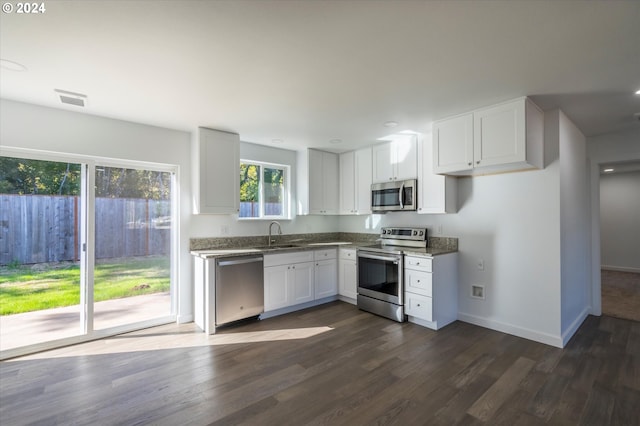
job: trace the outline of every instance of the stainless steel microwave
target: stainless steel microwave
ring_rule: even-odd
[[[372,184],[371,188],[372,212],[402,211],[415,211],[417,208],[417,180],[406,180]]]

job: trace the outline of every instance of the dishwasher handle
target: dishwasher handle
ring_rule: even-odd
[[[262,262],[264,257],[259,256],[257,257],[248,257],[232,258],[220,259],[216,262],[218,266],[228,266],[244,264],[258,262]]]

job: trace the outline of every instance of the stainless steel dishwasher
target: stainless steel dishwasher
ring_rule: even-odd
[[[217,326],[259,315],[264,311],[264,281],[263,256],[249,256],[220,258],[216,259],[215,283],[215,322]]]

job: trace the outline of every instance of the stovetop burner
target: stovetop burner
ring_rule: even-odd
[[[411,248],[411,252],[422,251],[423,249],[426,254],[427,240],[427,228],[409,228],[383,227],[381,230],[379,243],[372,245],[359,247],[361,250],[365,250],[377,252],[399,254],[403,254],[404,250]]]

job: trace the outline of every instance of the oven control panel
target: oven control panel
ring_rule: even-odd
[[[393,227],[382,227],[380,235],[382,239],[402,239],[418,241],[425,241],[427,238],[427,228],[415,228]]]

